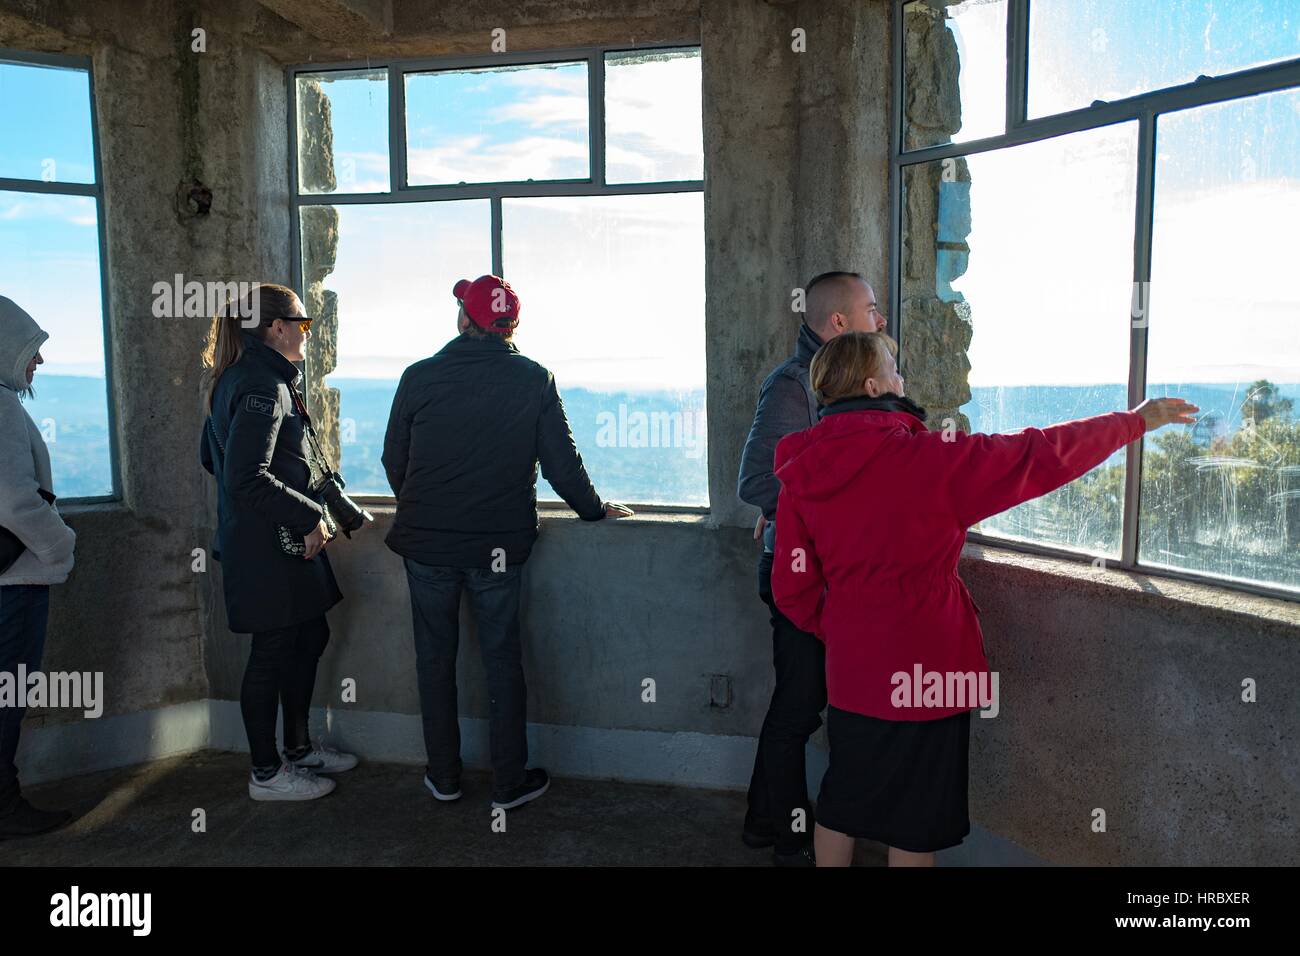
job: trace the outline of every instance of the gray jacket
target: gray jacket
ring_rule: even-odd
[[[823,343],[806,323],[801,325],[793,355],[773,370],[761,385],[754,419],[743,451],[737,490],[738,496],[747,503],[759,507],[768,521],[763,540],[765,552],[775,551],[775,519],[780,483],[773,472],[775,447],[785,435],[811,427],[817,423],[817,403],[809,382],[809,365],[814,355]]]
[[[40,431],[20,402],[19,391],[27,387],[26,368],[48,337],[35,321],[11,300],[0,295],[0,525],[13,533],[27,548],[0,578],[0,586],[61,584],[66,580],[73,566],[76,534],[65,524],[57,510],[39,495],[41,490],[54,494],[49,453]]]

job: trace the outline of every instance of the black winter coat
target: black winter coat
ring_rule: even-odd
[[[576,447],[553,376],[546,368],[520,354],[514,345],[494,336],[476,337],[461,334],[433,356],[409,367],[403,374],[394,399],[384,443],[383,464],[397,500],[396,520],[385,542],[396,553],[425,565],[491,568],[496,548],[502,549],[508,565],[525,562],[537,537],[536,483],[539,467],[556,492],[586,521],[605,518],[604,505],[594,489]]]
[[[313,456],[306,433],[308,422],[298,410],[293,396],[300,376],[296,365],[251,335],[243,333],[245,349],[240,359],[222,374],[214,391],[210,425],[206,421],[199,454],[204,468],[214,475],[218,490],[218,526],[213,555],[222,562],[225,599],[230,630],[237,633],[256,633],[300,624],[320,617],[343,598],[324,550],[310,561],[282,551],[277,526],[284,526],[300,539],[314,530],[322,516],[322,507],[310,495]]]

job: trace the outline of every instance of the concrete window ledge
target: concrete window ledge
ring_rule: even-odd
[[[60,499],[58,503],[58,512],[65,517],[75,517],[81,515],[129,515],[133,513],[123,500],[96,502],[86,502],[72,501],[66,502]]]
[[[1024,577],[1037,587],[1056,585],[1079,592],[1093,592],[1101,600],[1176,606],[1242,622],[1244,618],[1254,624],[1293,637],[1300,637],[1300,603],[1257,595],[1229,588],[1110,567],[1098,568],[1087,561],[1040,555],[968,541],[963,551],[961,571],[971,584],[990,572],[997,578]]]
[[[673,524],[709,527],[719,527],[716,520],[707,509],[672,508],[655,506],[655,511],[636,511],[635,515],[609,522],[621,526],[648,524]],[[543,525],[555,522],[575,522],[580,520],[575,512],[563,505],[543,502],[538,505],[539,520]],[[368,498],[358,495],[357,500],[378,519],[385,518],[391,519],[397,511],[392,498]]]
[[[668,524],[714,528],[719,526],[716,520],[707,510],[691,511],[666,508],[662,510],[638,511],[632,516],[609,521],[610,525],[624,526],[649,525],[663,525]],[[576,513],[566,507],[539,505],[540,521],[544,524],[552,522],[580,521]],[[637,506],[629,506],[635,510]]]

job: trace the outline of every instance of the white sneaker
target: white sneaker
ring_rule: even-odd
[[[291,762],[293,766],[311,771],[318,774],[328,774],[344,772],[355,768],[358,764],[358,759],[355,755],[343,753],[322,747],[316,747],[307,754]]]
[[[302,801],[316,799],[327,795],[335,789],[336,783],[329,778],[317,776],[309,770],[284,764],[275,776],[266,781],[259,781],[250,774],[249,787],[249,796],[255,801]]]

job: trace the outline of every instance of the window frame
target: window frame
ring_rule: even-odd
[[[697,51],[702,60],[702,46],[696,43],[678,41],[643,44],[617,44],[536,51],[439,56],[427,58],[384,58],[371,60],[296,64],[286,68],[287,112],[289,139],[291,285],[303,297],[300,211],[303,206],[424,202],[484,199],[490,200],[492,273],[506,277],[502,254],[502,200],[507,198],[611,196],[704,192],[704,179],[611,184],[606,182],[605,145],[605,58],[607,54],[683,50]],[[500,181],[487,183],[410,185],[407,181],[407,150],[404,79],[408,74],[494,67],[540,65],[581,61],[587,65],[589,174],[586,178],[533,181]],[[300,189],[297,125],[297,77],[301,74],[359,71],[387,70],[388,116],[389,188],[386,192],[303,194]],[[641,513],[708,514],[712,506],[628,503]],[[396,501],[392,495],[359,495],[357,500],[382,505]],[[541,510],[562,510],[568,507],[562,502],[538,501]]]
[[[1300,57],[1214,76],[1199,75],[1194,81],[1035,119],[1027,118],[1029,70],[1029,24],[1031,0],[1007,0],[1006,49],[1005,128],[1002,134],[968,141],[904,150],[904,9],[911,0],[894,0],[892,22],[891,104],[889,193],[890,197],[890,294],[889,331],[899,343],[900,357],[905,363],[906,344],[902,337],[900,277],[903,227],[902,184],[906,167],[1011,147],[1133,120],[1138,122],[1137,174],[1133,260],[1133,288],[1148,288],[1151,276],[1157,118],[1163,114],[1300,87]],[[1291,589],[1232,577],[1145,564],[1138,555],[1141,478],[1144,438],[1127,446],[1120,560],[1105,558],[1105,565],[1131,572],[1198,582],[1300,603],[1300,593]],[[1128,405],[1132,408],[1145,399],[1147,364],[1147,323],[1130,323]],[[969,539],[983,545],[1082,562],[1095,562],[1095,556],[1059,547],[971,531]]]
[[[88,197],[95,200],[99,262],[102,334],[105,372],[105,395],[109,449],[111,493],[107,495],[59,498],[64,505],[120,502],[122,498],[110,311],[109,279],[110,271],[103,184],[102,164],[93,59],[88,56],[43,53],[0,47],[0,64],[81,71],[87,74],[94,179],[92,183],[66,183],[6,177],[0,177],[0,190],[7,191]]]

